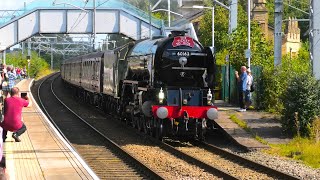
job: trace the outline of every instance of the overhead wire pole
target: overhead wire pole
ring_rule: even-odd
[[[50,43],[51,55],[51,70],[53,70],[53,43]]]
[[[6,48],[3,52],[3,64],[6,64]]]
[[[234,30],[237,28],[237,24],[238,0],[229,0],[229,20],[229,25],[228,32],[229,38],[230,38],[233,31]],[[230,83],[231,81],[230,70],[230,66],[231,64],[230,59],[231,59],[229,54],[227,54],[226,57],[226,64],[227,62],[228,66],[226,66],[226,78],[225,76],[227,87],[228,85],[228,95],[226,92],[225,97],[228,97],[228,100],[230,104],[231,91],[231,87]]]
[[[229,34],[231,34],[233,30],[237,28],[237,8],[238,0],[230,0],[231,4],[230,2],[230,10],[229,15],[230,13],[229,28],[230,28],[229,30]]]
[[[215,54],[215,42],[214,33],[215,29],[214,24],[215,20],[214,22],[215,12],[214,14],[215,10],[215,6],[214,8],[215,4],[213,1],[212,12],[212,52],[214,56]]]
[[[168,27],[171,27],[171,2],[172,1],[168,0]]]
[[[31,55],[31,39],[30,38],[26,41],[28,41],[28,50],[27,53],[28,51],[27,57],[28,67],[27,74],[29,79],[30,75],[30,69]]]
[[[149,36],[150,40],[152,37],[152,33],[151,29],[152,27],[151,22],[152,24],[151,17],[151,13],[152,9],[151,4],[151,0],[149,0]]]
[[[279,66],[277,65],[281,64],[282,52],[281,53],[282,47],[282,22],[283,4],[283,0],[275,0],[275,16],[274,36],[274,66]]]
[[[93,51],[95,51],[95,45],[96,31],[96,27],[95,29],[96,21],[95,23],[96,19],[95,17],[96,15],[96,6],[95,1],[97,0],[93,0]]]
[[[320,50],[319,52],[320,46],[320,20],[319,16],[320,12],[320,4],[319,0],[310,0],[310,35],[309,33],[310,41],[310,58],[312,66],[312,71],[316,79],[320,80]]]
[[[248,36],[247,34],[248,38],[248,48],[246,54],[248,60],[247,64],[248,62],[248,68],[250,68],[251,64],[251,52],[250,48],[251,38],[251,4],[250,0],[248,0],[248,13],[247,11],[248,17]]]

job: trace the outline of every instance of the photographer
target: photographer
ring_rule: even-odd
[[[3,129],[3,142],[5,142],[7,134],[7,130],[13,132],[12,137],[16,140],[14,141],[19,142],[21,141],[19,137],[21,135],[26,131],[26,127],[22,120],[22,109],[23,107],[27,107],[29,104],[29,99],[27,95],[23,98],[20,97],[20,92],[18,87],[13,87],[11,90],[11,97],[5,99],[4,102],[4,119],[2,123],[0,125]]]

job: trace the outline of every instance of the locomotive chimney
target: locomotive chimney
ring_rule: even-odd
[[[171,31],[171,35],[172,37],[181,36],[186,36],[184,35],[188,32],[181,30],[173,30],[175,31]]]

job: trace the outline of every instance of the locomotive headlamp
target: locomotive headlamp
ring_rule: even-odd
[[[159,99],[159,103],[162,104],[164,99],[164,93],[161,87],[158,97]]]
[[[185,106],[188,102],[188,100],[187,99],[183,99],[183,103]]]
[[[212,104],[212,94],[210,88],[209,89],[207,95],[207,104],[210,105]]]

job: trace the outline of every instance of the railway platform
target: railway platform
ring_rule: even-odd
[[[290,138],[284,135],[282,132],[280,123],[275,116],[269,113],[263,112],[259,112],[254,110],[250,110],[245,112],[238,112],[239,107],[234,106],[230,104],[218,100],[216,105],[218,106],[219,116],[218,120],[216,120],[217,124],[221,127],[230,138],[239,145],[248,150],[254,150],[258,149],[269,148],[269,146],[260,142],[253,137],[255,135],[259,136],[262,139],[269,144],[285,143],[290,141]],[[229,116],[234,115],[239,119],[247,124],[247,126],[251,129],[251,133],[246,131],[231,120]]]
[[[22,114],[24,123],[26,124],[27,130],[25,133],[20,136],[21,142],[15,142],[13,138],[11,137],[12,133],[8,131],[8,137],[4,143],[4,147],[3,150],[6,161],[6,174],[10,180],[31,179],[99,179],[94,173],[75,151],[61,135],[58,131],[45,116],[37,105],[31,94],[30,90],[33,80],[31,79],[26,79],[19,82],[16,86],[20,89],[21,93],[27,93],[31,102],[28,107],[24,108]]]

